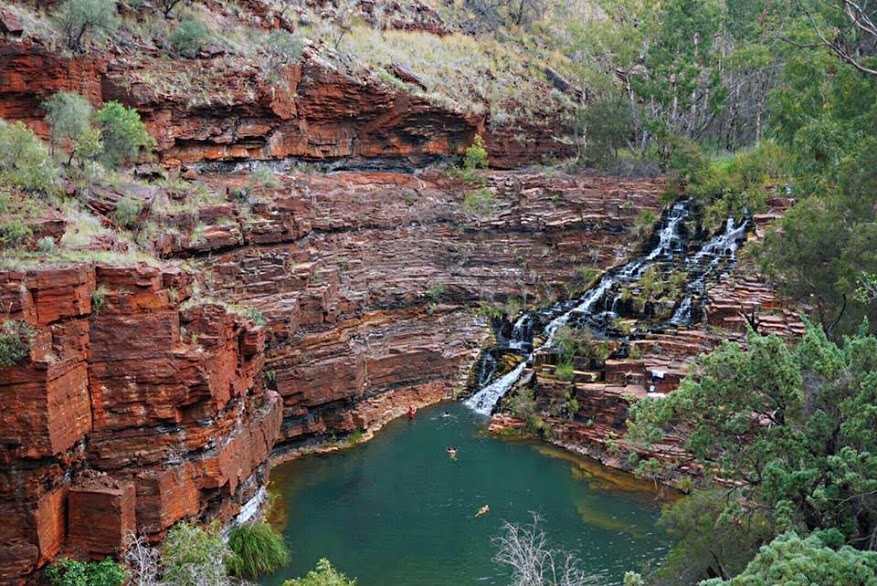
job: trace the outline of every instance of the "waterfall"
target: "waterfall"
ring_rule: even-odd
[[[547,338],[540,348],[544,349],[552,347],[557,331],[576,316],[576,323],[589,323],[599,329],[607,327],[617,316],[615,310],[621,294],[609,294],[617,284],[638,282],[650,266],[675,260],[676,256],[685,252],[685,241],[679,229],[689,215],[689,202],[685,200],[676,203],[665,215],[657,235],[658,241],[650,252],[603,274],[594,286],[577,299],[558,303],[551,307],[534,313],[526,312],[515,321],[507,348],[522,353],[529,350],[525,360],[510,372],[488,384],[484,376],[479,376],[479,386],[484,386],[464,403],[480,414],[490,415],[499,399],[518,381],[527,363],[531,361],[536,350],[532,348],[532,331],[538,319],[550,320],[543,330]],[[736,225],[733,218],[729,218],[723,232],[709,240],[694,254],[684,259],[681,264],[696,277],[685,287],[685,295],[668,324],[683,325],[690,323],[693,300],[705,292],[706,279],[720,264],[723,259],[732,260],[745,234],[747,222]],[[595,308],[602,299],[604,311],[595,313]]]
[[[680,304],[669,321],[670,324],[675,325],[683,325],[689,323],[691,316],[692,296],[686,296]]]
[[[477,413],[485,415],[490,415],[499,400],[519,379],[526,365],[526,361],[522,361],[516,368],[501,377],[479,391],[463,403],[472,409]]]
[[[733,218],[729,217],[726,222],[724,231],[704,244],[698,252],[685,260],[684,267],[690,274],[695,273],[696,277],[687,284],[685,289],[686,295],[668,322],[669,325],[688,325],[691,321],[691,311],[693,299],[703,295],[706,290],[706,280],[719,266],[723,259],[730,261],[735,260],[735,254],[744,238],[748,224],[747,220],[742,221],[738,227]]]
[[[509,347],[518,350],[524,349],[525,346],[532,344],[533,315],[529,312],[524,312],[518,319],[513,326],[511,337],[509,341]]]

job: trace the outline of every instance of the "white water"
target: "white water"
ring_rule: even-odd
[[[690,281],[686,287],[686,296],[681,303],[668,323],[672,325],[684,325],[689,323],[691,319],[691,310],[694,296],[704,294],[706,280],[719,265],[723,259],[733,261],[744,236],[748,222],[745,220],[737,227],[733,218],[728,217],[724,232],[708,241],[695,255],[685,261],[685,268],[690,270],[701,266],[705,258],[711,257],[709,264],[696,279]]]
[[[472,409],[476,412],[483,415],[490,415],[499,399],[518,381],[526,365],[526,360],[520,363],[516,368],[482,389],[463,403]]]
[[[552,346],[556,332],[575,315],[582,316],[594,314],[594,307],[618,282],[633,282],[640,279],[648,267],[663,260],[672,260],[677,252],[684,252],[684,242],[679,233],[679,226],[690,216],[686,201],[675,203],[665,218],[665,223],[658,235],[658,242],[648,255],[635,259],[618,269],[603,275],[595,286],[580,297],[576,305],[552,320],[545,328],[546,340],[540,348],[544,349]],[[708,241],[697,253],[685,260],[683,266],[690,270],[700,267],[705,259],[711,257],[710,263],[702,273],[686,287],[686,296],[680,304],[669,323],[675,325],[687,324],[690,320],[694,295],[704,293],[706,277],[717,268],[724,257],[732,260],[746,229],[746,220],[736,227],[733,218],[729,218],[724,232]],[[533,358],[535,348],[520,365],[511,371],[483,388],[464,403],[479,414],[490,415],[500,399],[519,379],[526,365]],[[508,347],[517,350],[523,349],[527,343],[527,332],[532,325],[530,313],[525,313],[515,321]],[[617,297],[611,302],[609,314],[615,307]]]

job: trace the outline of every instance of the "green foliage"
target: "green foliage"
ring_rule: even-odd
[[[181,20],[175,29],[169,34],[168,39],[174,51],[180,56],[189,58],[193,58],[197,56],[205,45],[212,41],[212,33],[203,22],[196,18],[190,16]]]
[[[700,586],[802,586],[817,585],[872,586],[877,580],[877,552],[863,552],[849,546],[837,547],[837,536],[827,532],[822,532],[802,538],[795,531],[782,534],[763,547],[742,573],[729,580],[715,579],[702,582]]]
[[[263,326],[267,324],[267,321],[262,313],[258,310],[254,308],[245,308],[241,313],[244,317],[252,321],[255,325],[259,326]]]
[[[246,523],[232,528],[229,534],[229,547],[234,555],[229,558],[227,566],[231,574],[245,579],[255,579],[262,575],[268,574],[289,563],[290,555],[282,536],[267,523]]]
[[[697,491],[665,508],[659,523],[675,541],[675,545],[661,566],[651,577],[650,583],[679,585],[692,584],[716,575],[732,575],[743,570],[761,544],[770,539],[772,528],[766,515],[757,511],[750,515],[745,515],[746,503],[739,491],[714,489]]]
[[[32,229],[19,218],[13,218],[0,221],[0,242],[6,248],[15,248],[25,243],[32,235]]]
[[[51,129],[51,142],[53,149],[58,145],[69,152],[75,151],[78,143],[91,127],[91,119],[94,113],[91,105],[84,97],[77,93],[61,91],[55,94],[42,105],[47,112],[46,119]]]
[[[471,146],[466,149],[463,161],[463,168],[467,170],[483,169],[488,167],[488,153],[484,142],[480,135],[476,135]]]
[[[445,292],[445,288],[443,284],[439,283],[429,289],[426,294],[429,299],[433,302],[437,302],[441,299]]]
[[[100,130],[104,149],[103,160],[108,167],[115,168],[129,164],[135,160],[143,149],[148,152],[155,148],[155,142],[149,135],[137,111],[132,108],[128,108],[115,101],[106,103],[97,114],[96,121]]]
[[[564,361],[557,364],[555,370],[555,375],[558,380],[566,382],[574,380],[575,376],[575,372],[573,363],[569,361]]]
[[[30,129],[20,122],[9,125],[0,118],[0,153],[4,153],[0,160],[0,179],[5,179],[14,185],[30,192],[39,193],[48,193],[57,185],[58,181],[57,169],[44,143],[37,138]]]
[[[143,209],[143,205],[142,201],[130,195],[126,195],[118,201],[113,215],[113,219],[117,225],[127,228],[133,228],[137,226],[137,221],[140,214]]]
[[[92,309],[93,312],[98,313],[106,306],[106,296],[109,291],[105,284],[100,284],[91,295]]]
[[[86,39],[91,38],[96,41],[104,40],[118,28],[120,22],[117,13],[117,0],[64,0],[54,14],[66,44],[69,48],[78,51],[82,50]]]
[[[200,586],[204,584],[222,585],[228,582],[226,563],[233,555],[220,534],[218,526],[214,525],[205,530],[185,523],[179,523],[170,529],[163,544],[161,563],[163,574],[163,583],[167,586]]]
[[[44,236],[39,239],[36,244],[36,250],[43,254],[49,254],[55,251],[56,247],[56,243],[54,238],[50,236]]]
[[[602,166],[618,158],[619,150],[629,145],[633,138],[634,130],[634,119],[629,101],[623,98],[609,97],[602,97],[583,109],[579,115],[578,122],[584,137],[584,147],[583,154],[588,163],[597,166]]]
[[[749,509],[773,511],[772,522],[780,529],[837,529],[847,541],[877,548],[877,433],[873,425],[877,411],[877,339],[861,332],[840,346],[831,343],[821,329],[808,324],[807,333],[795,349],[791,351],[778,336],[748,335],[748,351],[732,342],[700,360],[701,377],[685,379],[678,390],[663,399],[639,402],[632,408],[628,439],[649,443],[660,439],[665,430],[675,430],[687,438],[686,447],[694,453],[709,475],[717,475],[739,483],[746,500],[755,504]]]
[[[488,188],[484,188],[468,192],[461,206],[461,211],[467,216],[474,219],[480,224],[480,220],[492,213],[496,206],[496,200],[492,192]]]
[[[108,557],[98,562],[82,562],[63,557],[49,566],[46,571],[46,576],[51,586],[121,586],[129,578],[123,566]]]
[[[303,45],[301,39],[283,29],[275,29],[266,35],[263,46],[268,55],[267,68],[268,78],[274,80],[280,72],[281,68],[289,64],[297,62],[301,57],[303,49]]]
[[[0,328],[0,367],[6,367],[13,366],[23,361],[29,356],[30,350],[30,346],[36,333],[34,329],[26,323],[21,321],[8,319],[3,322],[2,328]]]
[[[532,434],[542,434],[550,430],[548,426],[539,413],[533,390],[529,388],[519,388],[516,392],[506,399],[505,404],[514,416],[525,421],[525,431]]]
[[[744,212],[757,213],[765,211],[769,188],[779,185],[788,175],[790,165],[789,158],[781,147],[772,141],[764,141],[756,147],[743,149],[733,155],[704,161],[701,168],[692,168],[687,178],[686,194],[693,199],[707,226],[717,228],[729,217],[741,218]]]
[[[248,182],[251,191],[255,187],[267,188],[274,189],[279,188],[281,184],[271,167],[267,165],[259,165],[251,172]]]
[[[285,581],[283,586],[356,586],[356,579],[349,579],[344,574],[337,571],[327,559],[323,558],[317,562],[315,570],[310,571],[305,577]]]
[[[860,151],[849,152],[846,162],[838,168],[836,185],[826,187],[818,193],[804,199],[789,210],[780,223],[779,230],[769,232],[759,256],[760,266],[778,282],[783,293],[793,299],[807,303],[814,309],[815,317],[827,328],[840,314],[839,331],[847,333],[854,331],[865,315],[873,324],[877,314],[877,306],[855,296],[861,274],[877,271],[877,257],[873,243],[877,233],[877,221],[872,211],[877,202],[877,137],[864,140]]]

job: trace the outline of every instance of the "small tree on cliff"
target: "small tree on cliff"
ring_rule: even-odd
[[[69,153],[68,165],[76,157],[81,160],[95,157],[102,149],[99,131],[91,125],[94,114],[92,106],[84,97],[76,93],[63,91],[55,94],[43,104],[47,113],[46,118],[51,130],[51,147],[53,156],[56,148],[60,147]]]
[[[119,25],[119,18],[117,14],[117,0],[64,0],[55,13],[55,17],[61,30],[66,45],[75,51],[82,51],[85,39],[89,36],[97,40],[105,38],[116,30]]]
[[[488,167],[488,152],[485,143],[480,135],[476,135],[471,146],[466,149],[464,156],[463,165],[464,169],[470,170],[479,169],[483,169]]]
[[[128,108],[117,102],[112,101],[105,104],[97,114],[96,118],[104,148],[103,162],[113,169],[132,162],[142,150],[151,151],[155,146],[155,142],[149,135],[137,111],[132,108]]]

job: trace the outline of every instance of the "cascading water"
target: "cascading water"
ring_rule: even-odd
[[[474,395],[465,401],[465,404],[476,412],[485,415],[490,415],[499,400],[519,379],[526,365],[526,361],[522,361],[516,368],[501,377],[479,391]]]
[[[728,218],[726,224],[724,232],[708,241],[697,253],[685,260],[684,264],[685,270],[695,277],[688,282],[685,290],[686,294],[667,324],[674,325],[688,325],[691,321],[691,312],[694,298],[703,296],[706,290],[706,280],[718,270],[724,260],[729,263],[736,260],[736,252],[745,237],[746,230],[748,226],[748,220],[743,220],[738,227],[733,218]]]
[[[533,330],[540,324],[547,324],[543,329],[547,339],[538,349],[550,348],[559,329],[574,319],[577,326],[586,325],[598,330],[606,330],[618,316],[616,312],[622,293],[606,296],[621,284],[638,282],[650,267],[662,263],[676,262],[677,256],[685,254],[686,244],[681,228],[690,213],[689,201],[683,200],[675,204],[664,216],[657,234],[659,240],[650,252],[602,275],[595,285],[575,300],[560,302],[549,308],[534,312],[527,312],[518,318],[513,327],[510,338],[499,348],[522,354],[526,352],[525,359],[511,371],[491,382],[484,381],[482,375],[486,370],[484,362],[491,353],[485,351],[479,369],[478,382],[480,389],[464,403],[476,412],[486,415],[491,414],[500,398],[519,380],[527,364],[532,360],[535,350],[533,346]],[[709,240],[696,252],[683,259],[679,264],[694,277],[685,288],[685,295],[667,324],[682,325],[690,323],[694,297],[704,295],[707,278],[719,268],[723,259],[733,261],[734,255],[745,235],[747,224],[744,220],[738,227],[730,217],[723,233]],[[493,369],[496,370],[496,358],[491,356]],[[600,306],[602,311],[594,312]]]

